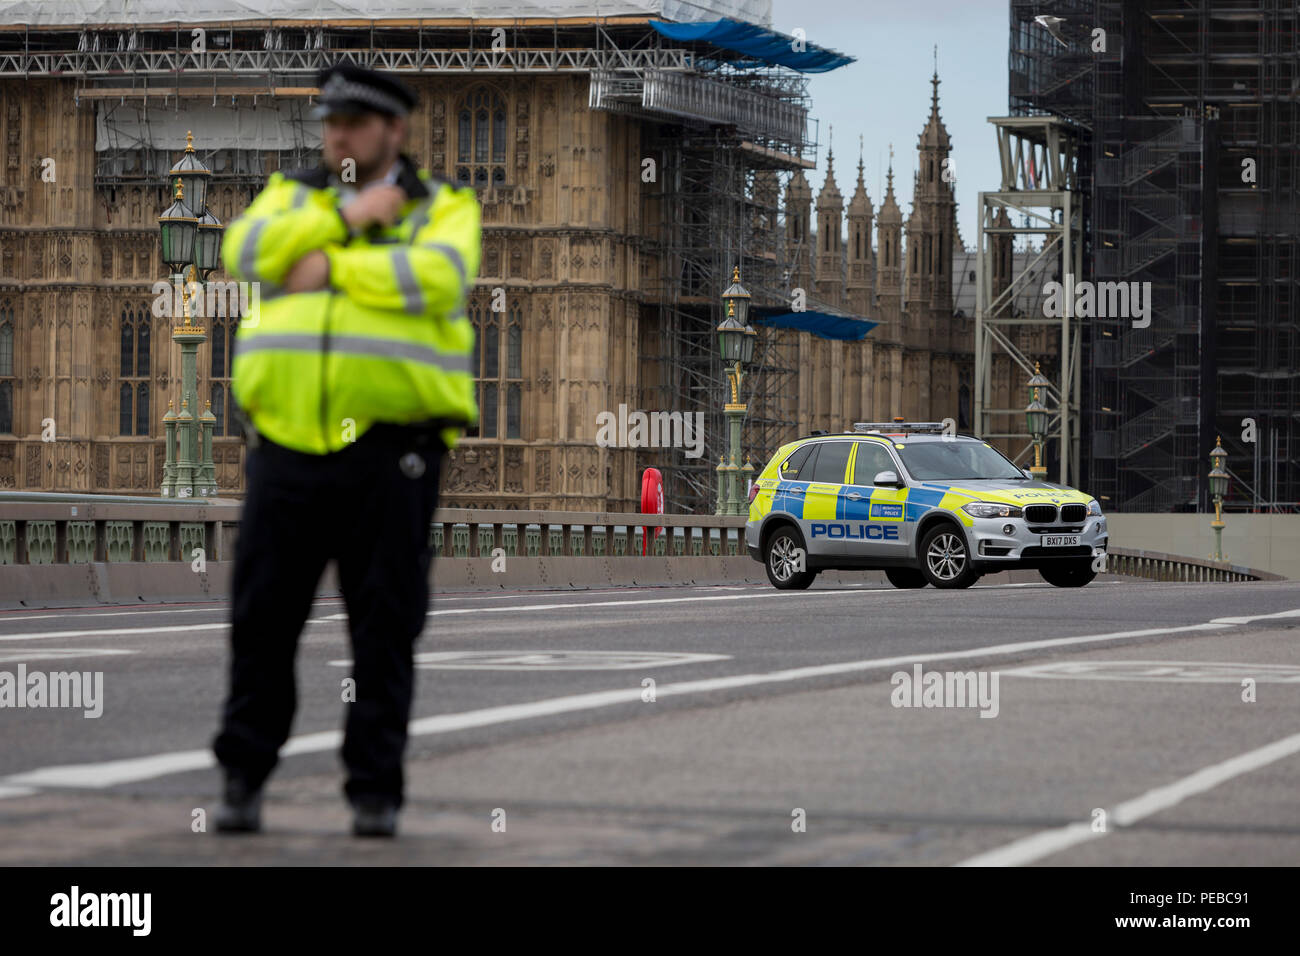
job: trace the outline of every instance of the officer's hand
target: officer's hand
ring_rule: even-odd
[[[313,250],[297,260],[287,275],[285,281],[285,290],[290,293],[297,293],[317,291],[328,287],[330,267],[326,254],[320,250]]]
[[[343,217],[353,229],[364,229],[374,223],[389,227],[397,220],[401,207],[408,200],[405,191],[396,185],[385,184],[364,189],[349,203],[342,210]]]

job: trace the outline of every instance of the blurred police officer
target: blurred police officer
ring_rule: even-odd
[[[322,72],[317,115],[324,119],[322,168],[273,176],[243,216],[228,226],[223,245],[224,266],[239,280],[260,283],[261,306],[242,319],[234,350],[232,388],[248,429],[247,489],[233,572],[230,688],[214,751],[226,775],[218,831],[258,831],[263,787],[287,738],[296,706],[295,653],[321,574],[332,558],[347,607],[356,698],[345,704],[345,794],[354,808],[354,834],[393,836],[403,796],[403,759],[413,692],[413,646],[426,620],[431,553],[429,538],[443,456],[477,415],[470,364],[474,335],[464,307],[480,261],[480,210],[474,195],[420,169],[401,151],[415,95],[397,79],[345,63]],[[326,673],[315,673],[318,690],[347,697]]]

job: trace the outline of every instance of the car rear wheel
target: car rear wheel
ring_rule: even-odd
[[[1085,559],[1078,561],[1070,560],[1058,561],[1040,568],[1040,574],[1045,581],[1057,587],[1084,587],[1097,577],[1090,560]]]
[[[925,587],[928,583],[926,577],[920,570],[907,568],[890,568],[885,570],[885,574],[890,583],[897,589],[916,589]]]
[[[970,587],[981,576],[973,568],[965,535],[957,528],[946,523],[935,526],[923,536],[920,546],[921,571],[928,583],[938,588],[949,589]]]
[[[798,533],[789,527],[781,527],[771,534],[765,546],[764,562],[769,580],[773,586],[779,589],[807,589],[816,577],[816,572],[807,570],[807,551]]]

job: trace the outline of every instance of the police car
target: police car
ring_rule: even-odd
[[[764,563],[770,582],[779,589],[806,589],[822,569],[881,569],[896,588],[966,588],[984,574],[1011,569],[1036,568],[1047,582],[1060,587],[1081,587],[1094,580],[1094,559],[1104,553],[1108,540],[1107,524],[1097,500],[1075,489],[1034,479],[986,442],[969,436],[945,434],[942,423],[856,423],[853,433],[819,434],[783,445],[751,486],[745,544],[751,556]]]

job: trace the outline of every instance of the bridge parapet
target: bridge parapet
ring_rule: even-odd
[[[242,504],[236,500],[176,501],[108,496],[0,494],[0,566],[0,604],[27,606],[85,601],[204,599],[226,594]],[[441,588],[523,587],[606,587],[762,581],[762,568],[748,557],[743,540],[745,518],[737,516],[679,515],[476,509],[439,509],[429,529],[430,544],[442,559],[435,579]],[[1114,574],[1170,582],[1232,582],[1284,580],[1282,576],[1253,568],[1173,554],[1115,547],[1108,551],[1105,571]],[[646,527],[659,528],[642,555]],[[328,574],[322,590],[329,593],[334,583]]]

